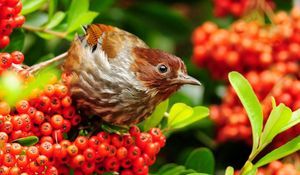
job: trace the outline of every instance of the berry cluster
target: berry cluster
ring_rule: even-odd
[[[261,103],[265,117],[267,117],[271,109],[271,101],[270,97],[273,96],[278,104],[283,103],[293,110],[300,108],[300,98],[299,94],[300,88],[300,81],[290,75],[295,75],[300,69],[296,66],[294,71],[285,68],[291,68],[292,63],[289,64],[275,64],[273,69],[265,70],[261,72],[253,71],[248,72],[245,76],[248,80]],[[217,139],[220,143],[228,140],[244,140],[251,144],[251,127],[245,111],[232,87],[228,87],[221,105],[214,105],[210,106],[210,118],[216,123],[218,131]],[[300,125],[297,125],[292,128],[284,132],[275,139],[274,145],[279,146],[299,134],[300,129]]]
[[[227,15],[232,15],[236,17],[240,17],[245,14],[246,11],[251,9],[248,8],[255,7],[256,4],[253,3],[257,3],[256,1],[246,0],[215,0],[213,1],[214,5],[214,15],[218,17],[223,17]],[[267,4],[271,7],[274,8],[274,4],[272,0],[267,0]]]
[[[71,174],[69,166],[74,169],[75,175],[84,174],[90,174],[94,172],[101,174],[105,172],[120,172],[121,175],[148,175],[148,166],[152,165],[156,159],[156,155],[165,144],[165,139],[159,128],[152,128],[149,132],[141,133],[137,127],[131,127],[128,134],[121,135],[115,134],[111,134],[104,132],[100,132],[96,135],[89,138],[82,136],[78,136],[74,142],[67,140],[55,141],[50,137],[46,138],[42,138],[38,144],[34,146],[22,146],[18,143],[9,143],[9,136],[4,132],[0,132],[0,142],[4,145],[0,151],[0,174],[12,173],[20,174],[21,172],[29,174],[36,172],[40,174],[52,175],[56,174],[67,175]]]
[[[22,52],[18,51],[15,51],[11,53],[5,53],[7,52],[1,53],[0,54],[0,74],[4,71],[11,67],[13,63],[14,64],[22,64],[22,63],[24,60],[24,56]]]
[[[22,4],[20,0],[1,0],[0,3],[0,48],[4,48],[5,47],[9,44],[10,40],[9,36],[12,32],[14,28],[17,28],[22,26],[25,21],[25,17],[21,15],[20,14],[22,8]]]
[[[195,29],[192,38],[194,44],[193,61],[195,64],[201,67],[207,67],[215,79],[226,79],[228,72],[235,70],[244,73],[254,70],[261,71],[270,68],[275,63],[295,62],[300,60],[300,39],[299,34],[300,10],[295,7],[292,11],[290,16],[285,12],[279,12],[273,17],[274,25],[270,26],[263,25],[255,21],[251,22],[239,21],[233,23],[228,30],[217,28],[217,25],[211,22],[207,22]]]
[[[257,175],[298,175],[300,174],[295,165],[290,163],[284,163],[280,161],[272,161],[268,166],[261,168],[258,169]],[[238,174],[238,172],[235,173]]]

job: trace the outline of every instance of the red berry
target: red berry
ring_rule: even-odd
[[[24,60],[24,56],[22,52],[18,51],[15,51],[11,53],[12,58],[12,62],[15,64],[21,64]]]
[[[6,69],[10,67],[12,63],[12,58],[10,54],[8,53],[0,53],[0,67]]]

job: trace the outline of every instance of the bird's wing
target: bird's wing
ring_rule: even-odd
[[[117,54],[120,53],[121,49],[125,49],[121,47],[123,47],[127,46],[131,48],[132,47],[148,47],[143,41],[136,36],[130,33],[120,29],[116,27],[111,26],[102,24],[91,24],[86,27],[86,33],[85,37],[87,42],[89,46],[93,48],[93,50],[96,50],[98,45],[101,45],[101,48],[106,54],[110,59],[116,58]]]

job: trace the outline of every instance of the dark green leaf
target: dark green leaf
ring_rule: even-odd
[[[82,26],[83,25],[91,23],[94,19],[94,18],[98,16],[98,13],[97,12],[93,12],[89,11],[90,12],[81,13],[80,15],[76,15],[76,20],[71,23],[68,26],[67,32],[70,33],[76,30]]]
[[[11,35],[10,38],[10,44],[0,52],[9,52],[9,53],[17,50],[20,51],[22,51],[24,44],[25,35],[22,29],[15,29]]]
[[[22,4],[22,10],[21,14],[24,15],[28,14],[37,10],[43,6],[45,2],[46,4],[47,0],[21,0]]]
[[[67,15],[63,12],[59,11],[55,13],[53,18],[45,25],[45,28],[50,29],[55,27],[61,23],[65,17]]]
[[[91,3],[90,7],[92,11],[96,11],[100,13],[109,9],[116,1],[117,0],[101,0],[101,2],[100,4],[98,0],[91,0],[91,2],[89,3]]]
[[[29,137],[20,138],[13,141],[14,142],[16,142],[22,145],[23,146],[31,146],[36,144],[37,142],[38,144],[39,138],[35,136],[27,136]]]
[[[262,149],[263,148],[272,141],[274,137],[282,131],[282,129],[289,121],[291,119],[292,113],[291,109],[290,109],[283,104],[280,104],[280,105],[274,108],[271,112],[266,123],[263,131],[261,136],[260,145],[262,145]]]
[[[115,172],[108,172],[101,174],[102,175],[119,175],[119,173]]]
[[[170,170],[171,169],[172,169],[178,166],[179,165],[172,163],[168,163],[170,164],[166,164],[159,169],[157,173],[157,174],[161,174]]]
[[[255,94],[251,86],[247,80],[240,74],[237,72],[230,72],[229,75],[229,80],[232,86],[237,94],[245,109],[248,115],[251,124],[253,141],[252,153],[257,149],[261,132],[262,132],[263,119],[263,115],[260,103]]]
[[[272,151],[260,159],[260,160],[255,163],[254,167],[258,168],[271,162],[275,160],[281,159],[282,158],[299,150],[300,150],[300,136],[297,136],[297,137],[293,139],[287,143],[276,149]]]
[[[208,116],[209,114],[209,109],[206,107],[201,106],[197,106],[197,107],[192,108],[192,113],[191,115],[187,115],[178,117],[174,120],[171,122],[169,126],[172,128],[177,128],[175,129],[183,128],[200,120]]]
[[[229,166],[226,168],[225,175],[234,175],[234,168],[230,166]]]
[[[187,160],[185,163],[186,168],[195,170],[198,172],[210,174],[214,174],[215,161],[214,158],[213,154],[209,149],[205,148],[199,148],[194,150],[193,150],[187,159]]]
[[[144,125],[143,124],[144,131],[147,131],[152,128],[157,126],[161,121],[164,116],[164,113],[167,111],[168,105],[169,100],[168,99],[158,105],[155,109],[155,110],[151,115],[150,117],[145,120]]]

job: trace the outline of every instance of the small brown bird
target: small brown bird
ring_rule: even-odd
[[[136,124],[143,120],[150,115],[158,104],[169,97],[173,93],[179,89],[182,85],[187,84],[200,85],[199,81],[187,75],[186,67],[181,59],[175,56],[160,50],[150,48],[140,39],[134,35],[118,28],[101,24],[91,24],[85,28],[85,36],[76,36],[70,48],[62,66],[62,70],[67,73],[72,75],[72,80],[70,85],[70,89],[72,97],[75,101],[76,105],[86,113],[100,116],[103,121],[116,125],[129,125]]]

